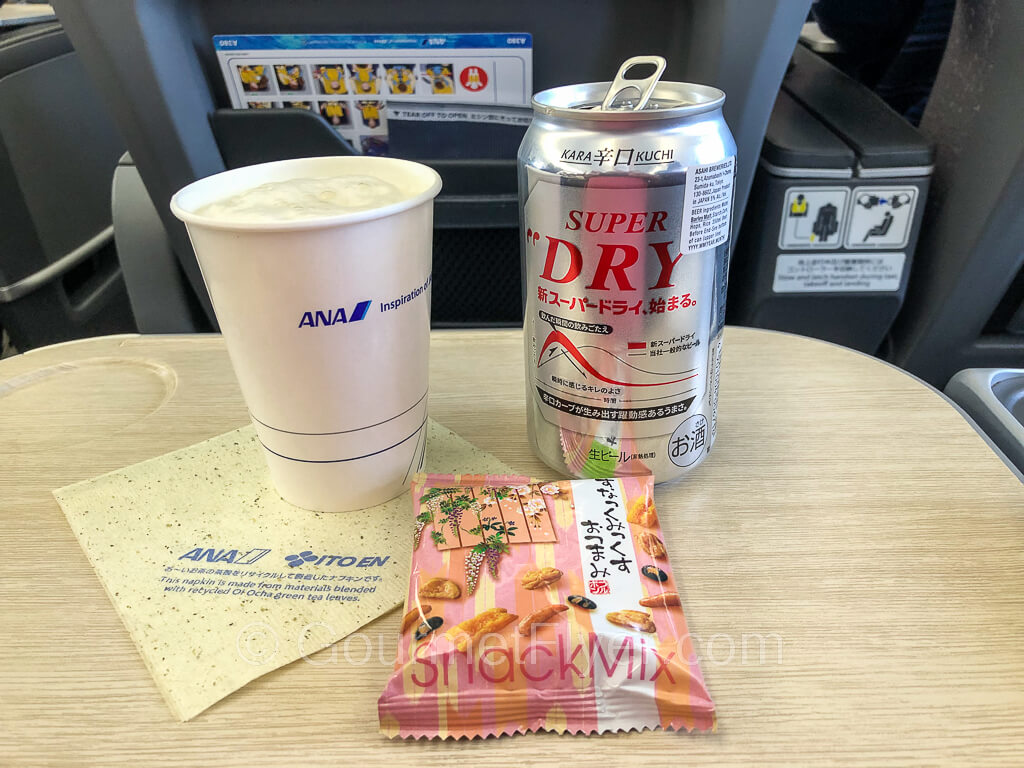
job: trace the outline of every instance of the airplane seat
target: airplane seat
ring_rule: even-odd
[[[1024,108],[1024,61],[1019,52],[1024,27],[1024,5],[1017,0],[986,0],[981,4],[957,2],[946,51],[919,129],[936,147],[934,190],[924,214],[919,252],[924,258],[911,276],[906,302],[881,352],[883,357],[939,388],[946,386],[954,374],[965,369],[1019,369],[1024,356],[1024,217],[1020,214],[1024,196],[1024,138],[1020,117]]]
[[[135,325],[115,250],[109,200],[110,180],[124,143],[59,22],[28,25],[0,35],[0,318],[15,348],[21,351],[48,344],[88,336],[135,331]]]
[[[383,16],[375,6],[350,2],[328,4],[307,0],[276,4],[190,0],[140,0],[127,4],[98,0],[54,0],[53,5],[120,124],[138,171],[166,231],[186,288],[194,294],[207,326],[215,329],[216,319],[184,227],[167,209],[172,194],[188,183],[244,162],[350,152],[351,148],[317,115],[305,109],[266,109],[232,110],[212,39],[216,35],[370,34],[531,33],[534,92],[560,84],[610,80],[623,60],[641,53],[664,55],[670,64],[663,78],[711,84],[726,91],[725,115],[739,146],[734,221],[741,220],[760,147],[778,87],[810,6],[810,0],[688,0],[676,3],[653,0],[550,3],[533,0],[472,5],[446,0],[425,4],[412,0],[395,0]],[[433,325],[518,325],[521,321],[517,192],[514,150],[494,158],[490,143],[455,156],[458,126],[439,126],[451,132],[434,145],[450,151],[416,159],[438,169],[445,185],[435,203],[434,281],[432,293]]]

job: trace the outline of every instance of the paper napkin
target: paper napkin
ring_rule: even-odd
[[[340,513],[311,513],[284,502],[272,487],[261,449],[251,425],[166,455],[53,492],[175,718],[186,721],[255,678],[335,642],[403,602],[406,591],[414,528],[409,493],[372,509]],[[426,470],[432,472],[512,473],[507,466],[431,420],[427,437]]]

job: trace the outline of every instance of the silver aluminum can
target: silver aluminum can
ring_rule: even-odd
[[[723,92],[709,86],[656,80],[632,102],[612,92],[610,82],[573,85],[542,91],[533,98],[534,116],[518,154],[521,211],[527,422],[530,442],[536,454],[550,467],[577,478],[653,474],[658,482],[674,480],[700,465],[715,442],[736,145],[722,116]]]

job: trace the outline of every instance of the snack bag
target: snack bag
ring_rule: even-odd
[[[703,681],[665,549],[653,499],[653,477],[641,477],[537,483],[520,476],[418,475],[413,482],[415,525],[411,578],[394,671],[379,701],[380,728],[387,736],[460,738],[545,730],[585,734],[649,728],[704,730],[715,728],[714,706]]]

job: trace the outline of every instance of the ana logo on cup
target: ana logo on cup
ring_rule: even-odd
[[[344,308],[305,311],[300,319],[298,328],[332,326],[336,324],[346,324],[363,320],[368,311],[372,301],[366,300],[358,303],[349,316]]]

